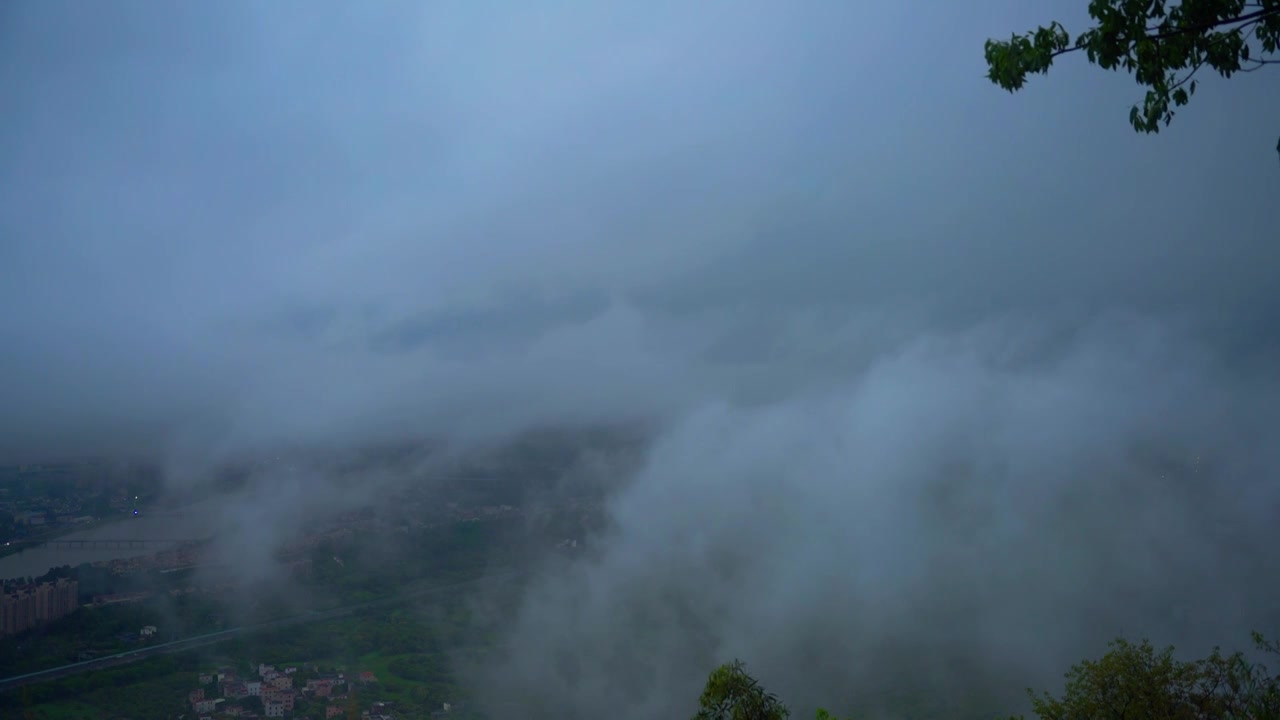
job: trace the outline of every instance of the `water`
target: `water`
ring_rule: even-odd
[[[43,546],[28,548],[0,559],[0,578],[37,577],[55,567],[149,555],[173,547],[178,541],[201,539],[210,535],[213,527],[209,513],[198,505],[181,510],[181,516],[160,514],[132,516],[59,537],[59,540],[127,539],[168,540],[174,542],[164,545],[149,545],[145,547],[63,547]]]

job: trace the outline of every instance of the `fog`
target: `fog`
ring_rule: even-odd
[[[1275,457],[1275,383],[1228,380],[1183,341],[1131,319],[1091,327],[1048,362],[1029,368],[998,346],[1022,335],[1006,327],[912,341],[848,382],[750,409],[722,405],[703,408],[672,427],[653,450],[646,470],[611,506],[616,525],[594,561],[548,577],[529,594],[508,662],[480,672],[485,681],[535,705],[546,718],[567,705],[582,716],[677,717],[698,694],[707,666],[740,657],[777,692],[810,714],[814,705],[865,712],[900,712],[914,700],[944,715],[1021,708],[1023,687],[1057,688],[1061,673],[1075,661],[1100,654],[1116,635],[1178,643],[1183,652],[1248,644],[1248,627],[1276,621],[1274,521],[1280,503],[1268,480]]]
[[[1071,57],[1013,97],[986,81],[982,42],[1056,19],[1075,29],[1087,21],[1083,2],[849,6],[771,2],[631,5],[224,2],[162,7],[136,3],[9,2],[0,11],[0,174],[0,460],[24,463],[91,455],[140,454],[161,458],[175,493],[202,483],[218,461],[291,444],[350,451],[374,443],[428,437],[454,447],[486,447],[534,427],[638,421],[656,429],[641,470],[609,499],[610,528],[587,560],[536,579],[510,634],[506,660],[471,673],[488,698],[520,705],[519,717],[688,714],[710,667],[738,656],[796,708],[865,704],[905,683],[1002,698],[1047,682],[1120,631],[1193,647],[1236,646],[1274,619],[1277,411],[1279,173],[1273,153],[1280,102],[1266,72],[1210,82],[1159,136],[1135,136],[1125,119],[1141,88]],[[276,542],[314,510],[375,492],[338,487],[323,467],[297,476],[261,475],[243,499],[255,519],[306,506],[279,527],[246,521],[227,553]],[[419,481],[416,469],[377,483]],[[244,521],[234,501],[218,517]]]

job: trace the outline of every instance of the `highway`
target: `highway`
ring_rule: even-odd
[[[469,587],[497,584],[527,575],[527,571],[504,571],[465,581],[416,588],[385,598],[323,611],[312,611],[298,615],[267,622],[244,626],[149,646],[112,655],[11,677],[0,680],[0,692],[7,692],[27,685],[59,679],[92,670],[114,667],[139,661],[154,656],[187,651],[229,640],[241,635],[284,628],[304,624],[329,620],[364,610],[393,605],[415,598],[441,592]]]

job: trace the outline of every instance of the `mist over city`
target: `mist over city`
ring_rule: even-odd
[[[1075,32],[1099,23],[1083,0],[1017,4],[635,3],[83,3],[16,0],[0,14],[0,579],[0,718],[538,718],[781,717],[710,709],[717,674],[778,696],[796,717],[991,718],[1039,713],[1025,690],[1063,694],[1066,671],[1127,641],[1173,648],[1178,662],[1257,648],[1250,634],[1280,635],[1280,321],[1276,70],[1199,76],[1200,90],[1158,133],[1136,133],[1125,117],[1147,90],[1125,71],[1106,73],[1077,52],[1011,94],[994,85],[998,63],[982,44],[1057,21]],[[1253,28],[1252,44],[1280,25],[1280,4],[1204,1],[1220,30]],[[1251,697],[1195,717],[1270,717]],[[1280,694],[1277,661],[1256,673]]]

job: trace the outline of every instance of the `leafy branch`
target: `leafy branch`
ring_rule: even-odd
[[[1137,132],[1155,133],[1172,122],[1175,108],[1186,105],[1197,89],[1196,73],[1206,65],[1227,79],[1237,72],[1251,72],[1280,62],[1275,58],[1280,42],[1280,0],[1184,0],[1176,4],[1163,0],[1091,0],[1088,10],[1096,25],[1073,39],[1058,21],[1004,41],[988,40],[985,45],[989,81],[1012,93],[1022,88],[1030,74],[1046,74],[1058,56],[1083,51],[1090,63],[1107,70],[1125,70],[1147,89],[1143,101],[1132,108],[1128,119]]]

